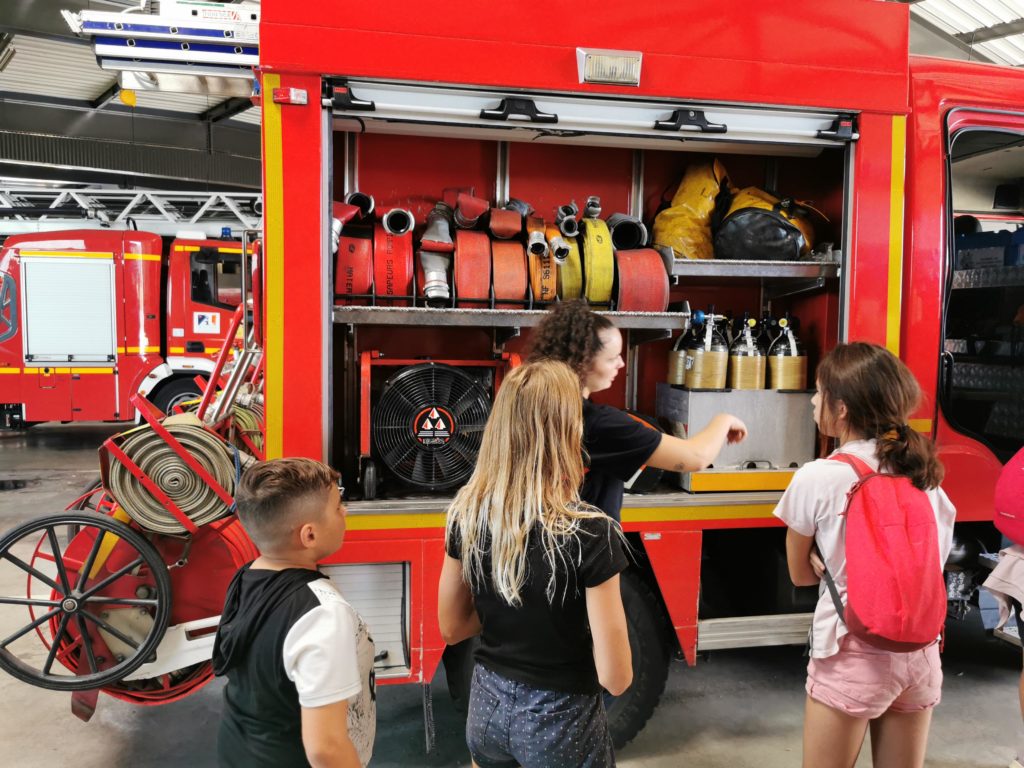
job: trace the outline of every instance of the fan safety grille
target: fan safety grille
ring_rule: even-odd
[[[387,381],[372,414],[372,431],[374,451],[385,467],[398,478],[411,485],[430,490],[449,488],[466,480],[473,470],[490,408],[489,396],[477,379],[458,368],[438,363],[425,363],[402,369]]]

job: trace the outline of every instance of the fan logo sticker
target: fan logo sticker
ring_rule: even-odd
[[[443,408],[433,406],[422,409],[417,415],[413,423],[413,430],[417,441],[424,446],[441,446],[446,444],[450,441],[455,425],[451,413]]]

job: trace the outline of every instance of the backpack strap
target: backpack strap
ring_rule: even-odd
[[[853,455],[846,453],[836,452],[830,456],[829,460],[837,461],[851,466],[857,474],[858,482],[861,482],[877,473],[861,459]],[[823,572],[823,576],[837,612],[839,619],[845,623],[845,610],[833,578],[826,568]]]
[[[840,620],[845,624],[845,610],[843,605],[837,588],[833,579],[826,567],[823,572],[823,576]]]
[[[862,481],[877,473],[865,462],[861,459],[853,455],[847,453],[835,452],[828,458],[831,460],[841,462],[851,466],[857,474],[858,480]]]

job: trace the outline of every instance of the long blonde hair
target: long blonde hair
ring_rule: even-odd
[[[490,579],[495,591],[511,606],[520,606],[528,572],[526,550],[530,533],[538,527],[542,545],[551,573],[545,593],[552,603],[556,589],[556,572],[578,564],[567,561],[566,538],[579,535],[579,520],[603,516],[602,512],[580,501],[579,491],[584,475],[582,447],[583,420],[580,379],[566,363],[550,360],[541,360],[520,365],[504,379],[484,431],[481,448],[472,477],[457,494],[448,511],[447,534],[457,531],[461,542],[461,559],[464,578],[469,585],[479,585]],[[484,573],[483,557],[490,553],[490,573]]]

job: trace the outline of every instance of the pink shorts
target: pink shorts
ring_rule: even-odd
[[[840,638],[838,654],[824,658],[812,658],[808,666],[807,693],[814,700],[857,718],[874,719],[891,709],[898,712],[917,712],[933,707],[940,702],[942,679],[941,661],[937,642],[923,649],[907,653],[897,653],[877,648],[851,635]]]

